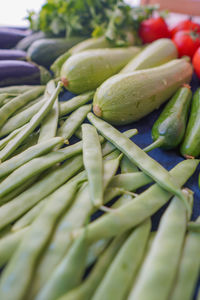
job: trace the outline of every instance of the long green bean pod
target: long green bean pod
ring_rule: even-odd
[[[98,129],[103,136],[111,142],[122,152],[134,163],[147,175],[149,176],[154,180],[164,189],[179,197],[185,204],[189,212],[190,208],[186,198],[184,194],[178,186],[176,182],[176,178],[173,178],[166,169],[165,169],[157,162],[149,156],[141,149],[134,143],[112,126],[106,122],[96,117],[91,113],[89,113],[88,116],[89,121]]]
[[[11,141],[10,141],[2,151],[0,151],[0,158],[2,161],[9,157],[18,147],[36,128],[41,122],[51,109],[54,103],[62,88],[62,84],[60,81],[55,91],[52,95],[44,104],[37,114],[35,114],[25,128]]]
[[[0,239],[0,267],[3,267],[9,260],[13,254],[17,247],[20,243],[25,234],[29,228],[27,227],[17,231],[19,232],[11,233],[7,234],[6,236]]]
[[[7,120],[7,121],[2,127],[0,130],[0,137],[4,136],[19,128],[29,122],[34,115],[39,111],[45,102],[45,99],[44,99],[35,104],[23,111],[18,113]]]
[[[83,122],[86,117],[88,112],[91,111],[91,107],[92,107],[89,103],[88,105],[84,105],[75,110],[66,120],[63,124],[58,130],[58,136],[61,136],[66,139],[69,139],[80,126]]]
[[[60,102],[59,105],[59,116],[61,117],[66,115],[72,112],[80,107],[85,104],[89,102],[93,98],[95,91],[89,91],[91,92],[87,92],[74,97],[69,100],[64,102]]]
[[[0,228],[4,228],[8,224],[14,221],[18,218],[25,213],[37,203],[45,197],[51,193],[65,182],[71,177],[78,172],[83,165],[82,156],[78,156],[68,160],[62,165],[55,169],[51,172],[47,174],[40,180],[34,184],[28,189],[14,199],[10,202],[0,207]]]
[[[56,299],[65,293],[71,290],[80,284],[85,270],[85,266],[87,254],[87,250],[88,248],[86,240],[87,228],[85,234],[75,241],[68,252],[60,263],[56,268],[45,285],[36,297],[35,300],[52,300]]]
[[[113,237],[137,225],[152,215],[166,203],[168,202],[172,195],[157,184],[155,184],[149,188],[145,191],[136,197],[133,202],[128,203],[122,207],[109,213],[97,220],[88,225],[87,230],[87,236],[88,240],[92,243],[100,239],[108,238]],[[194,172],[198,164],[198,160],[185,160],[177,165],[175,168],[170,171],[171,175],[177,178],[177,182],[180,187],[183,185]],[[74,232],[74,236],[80,235],[82,231],[80,230]]]
[[[10,102],[9,102],[3,106],[0,110],[0,126],[1,128],[6,121],[15,111],[23,106],[30,101],[34,99],[44,92],[44,87],[42,86],[37,88],[31,89],[31,90],[24,93],[23,94],[16,97]]]
[[[128,173],[137,172],[138,170],[138,168],[125,156],[124,156],[121,161],[120,166],[121,169],[121,173]]]
[[[23,298],[31,282],[35,265],[40,254],[46,245],[52,233],[57,220],[63,211],[67,209],[73,200],[79,184],[82,181],[86,179],[86,176],[79,174],[53,193],[47,203],[42,210],[38,218],[34,222],[20,244],[20,245],[4,270],[0,280],[0,298],[13,299],[13,292],[15,296],[15,300],[19,300]],[[23,272],[23,276],[19,277],[19,272]]]
[[[192,298],[194,291],[196,282],[198,278],[198,275],[200,267],[200,233],[198,232],[188,231],[184,244],[183,251],[180,261],[180,263],[177,276],[173,290],[170,297],[171,300],[188,300],[192,299]],[[197,222],[200,221],[200,216],[197,220]]]
[[[108,300],[112,299],[119,300],[125,299],[128,295],[130,288],[134,281],[138,270],[142,261],[145,252],[145,248],[147,243],[150,232],[151,227],[151,223],[149,219],[148,219],[133,230],[127,239],[124,243],[114,259],[104,277],[100,283],[92,299],[93,300],[102,300],[100,299]]]
[[[162,218],[160,222],[158,230],[150,250],[141,268],[136,282],[128,298],[130,300],[159,300],[165,300],[169,299],[170,292],[173,286],[178,266],[185,234],[187,227],[187,212],[182,202],[176,197],[174,197]],[[191,196],[190,192],[187,192],[188,196],[188,202],[190,203]]]
[[[17,94],[21,94],[26,92],[30,90],[31,89],[37,89],[37,88],[42,86],[40,85],[35,85],[37,86],[29,85],[12,85],[14,86],[1,87],[0,90],[0,94],[2,93]],[[45,86],[42,87],[45,88]]]
[[[60,298],[57,300],[75,300],[73,299],[80,300],[90,300],[96,289],[99,283],[102,279],[113,260],[120,248],[123,244],[127,237],[128,233],[127,232],[121,235],[120,235],[113,240],[99,258],[97,262],[89,275],[82,284],[68,293],[64,295]]]
[[[102,205],[103,203],[103,162],[102,158],[101,147],[98,135],[96,129],[91,125],[87,124],[83,124],[82,126],[83,144],[83,160],[85,168],[87,173],[90,193],[90,198],[94,206],[98,207]]]
[[[4,138],[0,140],[0,150],[6,146],[10,140],[12,140],[24,127],[25,126],[21,127],[13,131],[7,136]]]
[[[28,148],[28,149],[4,162],[0,165],[0,178],[1,178],[9,174],[21,166],[35,158],[51,151],[55,146],[59,145],[61,146],[64,142],[63,138],[58,137],[56,137],[49,140],[33,146]]]
[[[53,236],[51,241],[48,246],[44,255],[41,259],[39,264],[36,270],[36,275],[30,293],[30,299],[34,298],[37,293],[45,283],[50,275],[68,250],[72,242],[71,235],[70,237],[71,231],[75,228],[80,228],[86,221],[90,216],[96,209],[93,205],[90,199],[88,184],[85,184],[79,191],[73,204],[70,208],[68,212],[63,216],[58,225]],[[109,170],[110,176],[106,175],[103,180],[105,187],[116,170],[116,164],[120,165],[119,164],[119,159],[115,159],[112,163],[109,161],[104,161],[104,169],[108,169],[105,165],[109,166]],[[116,191],[115,193],[106,193],[105,202],[106,203],[123,192]]]

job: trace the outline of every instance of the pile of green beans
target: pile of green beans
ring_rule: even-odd
[[[182,187],[195,171],[199,163],[196,159],[183,161],[168,172],[134,143],[131,139],[137,133],[137,129],[133,128],[122,133],[107,123],[95,117],[91,112],[94,91],[78,95],[65,102],[59,102],[59,95],[63,88],[62,83],[51,80],[44,86],[13,86],[0,89],[0,160],[0,267],[4,269],[0,275],[0,300],[133,300],[191,300],[197,279],[200,265],[199,255],[200,245],[199,218],[196,222],[190,222],[192,208],[193,192]],[[151,217],[172,198],[171,202],[161,219],[157,232],[151,233]],[[190,282],[186,279],[190,273]],[[141,186],[144,191],[139,193]]]

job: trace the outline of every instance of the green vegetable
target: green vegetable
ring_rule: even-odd
[[[174,197],[168,208],[164,214],[159,225],[158,231],[155,237],[150,250],[138,275],[138,279],[131,292],[128,298],[130,300],[165,300],[169,299],[170,292],[176,279],[176,273],[181,254],[182,247],[187,226],[187,213],[184,206],[177,197]],[[192,199],[189,191],[188,194],[188,202]]]
[[[98,287],[91,300],[102,300],[100,299],[108,300],[113,299],[117,300],[126,299],[130,288],[134,281],[138,270],[142,261],[144,255],[145,249],[150,231],[151,223],[149,219],[133,230],[118,252],[112,263]]]
[[[46,206],[42,210],[38,218],[34,222],[30,229],[25,236],[6,267],[0,279],[0,296],[3,300],[4,296],[8,299],[13,299],[13,292],[15,295],[15,300],[22,299],[25,295],[31,282],[33,274],[34,267],[38,259],[40,254],[45,247],[52,233],[57,220],[64,210],[68,208],[78,188],[78,184],[85,179],[83,175],[79,174],[57,190],[51,195],[49,196],[50,198]],[[24,276],[18,277],[19,271],[23,271]],[[60,199],[59,206],[57,201],[58,197]],[[10,285],[9,291],[4,287],[9,287]]]
[[[174,94],[179,87],[184,83],[189,83],[192,75],[192,66],[184,59],[177,59],[157,67],[145,70],[141,70],[130,73],[118,74],[106,80],[98,89],[95,94],[93,104],[93,111],[98,116],[113,124],[119,125],[131,123],[140,119],[156,109]]]
[[[15,137],[8,143],[4,149],[0,151],[0,157],[2,161],[9,157],[30,134],[34,131],[51,109],[54,103],[62,88],[62,84],[60,81],[55,91],[44,104],[40,110],[35,114],[27,125],[18,133],[16,137]]]
[[[31,61],[32,61],[40,65],[44,66],[48,68],[58,57],[73,46],[83,40],[83,37],[74,37],[72,38],[47,38],[41,39],[34,41],[28,49],[27,55]]]
[[[100,239],[110,238],[120,234],[133,227],[136,226],[152,215],[168,202],[172,195],[172,194],[162,189],[158,184],[154,184],[144,192],[137,196],[134,200],[111,212],[107,214],[96,220],[87,226],[87,233],[88,243],[92,243],[91,244]],[[177,166],[169,172],[175,178],[176,178],[179,186],[182,186],[186,181],[194,172],[198,164],[198,160],[185,160],[177,165]],[[83,230],[75,230],[72,236],[76,237],[82,234]],[[182,204],[181,201],[179,201],[182,206],[185,212],[185,208]],[[186,222],[186,215],[185,220]]]
[[[103,136],[111,142],[121,151],[147,175],[157,182],[160,186],[173,194],[177,195],[185,204],[189,211],[190,210],[187,203],[186,198],[171,175],[169,174],[167,170],[162,167],[159,163],[154,160],[143,151],[134,143],[116,129],[104,121],[96,117],[91,113],[89,113],[88,116],[89,121],[94,125]]]
[[[130,47],[126,48],[98,49],[93,49],[85,51],[72,55],[62,66],[60,75],[65,87],[70,91],[77,94],[96,89],[101,83],[111,76],[119,72],[140,50],[138,47]]]
[[[200,255],[199,257],[200,249],[200,233],[198,232],[193,232],[189,230],[188,234],[187,234],[183,248],[183,252],[181,258],[177,276],[173,291],[172,292],[171,296],[171,300],[177,300],[181,299],[184,300],[188,300],[192,299],[196,282],[197,281],[200,265]],[[199,221],[200,221],[200,217],[199,217],[195,223]]]
[[[188,117],[191,99],[192,97],[192,93],[189,85],[183,85],[183,87],[180,87],[172,98],[167,104],[154,124],[152,130],[152,137],[155,142],[143,149],[146,152],[150,151],[158,147],[166,149],[172,149],[178,146],[182,140],[184,135]]]
[[[2,127],[8,118],[13,115],[16,110],[22,107],[27,103],[31,101],[36,98],[44,92],[44,87],[42,86],[37,88],[31,89],[28,91],[16,97],[10,102],[9,102],[2,107],[0,109],[0,127]]]
[[[177,58],[178,55],[176,47],[173,42],[169,39],[163,39],[165,38],[154,41],[151,44],[147,46],[120,71],[120,73],[129,73],[138,70],[146,69],[158,66]]]
[[[200,88],[198,88],[193,97],[191,110],[188,124],[186,130],[185,136],[182,144],[181,145],[180,150],[182,155],[188,157],[192,156],[193,157],[198,157],[200,153]]]

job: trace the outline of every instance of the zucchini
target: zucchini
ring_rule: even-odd
[[[56,58],[62,54],[76,44],[83,40],[83,37],[75,37],[73,38],[68,38],[70,39],[62,38],[48,38],[40,39],[32,43],[28,50],[27,55],[31,61],[32,61],[38,64],[46,67],[49,68]]]
[[[37,40],[42,39],[46,37],[44,33],[40,31],[39,32],[35,32],[25,37],[18,42],[15,48],[21,50],[25,51],[29,49],[28,48],[32,45],[31,44]]]
[[[118,74],[105,81],[98,89],[95,94],[93,104],[93,110],[96,115],[115,125],[127,124],[140,119],[156,109],[174,94],[179,87],[184,83],[189,83],[191,79],[193,70],[191,64],[184,59],[176,59],[158,67],[145,70],[136,71],[131,73]]]

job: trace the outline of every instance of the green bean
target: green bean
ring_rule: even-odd
[[[27,227],[17,231],[19,232],[11,233],[7,234],[6,236],[0,239],[0,267],[3,267],[10,259],[24,236],[28,229],[28,227]]]
[[[145,251],[145,249],[149,235],[151,226],[151,222],[148,218],[147,220],[133,230],[127,239],[124,243],[114,259],[104,277],[100,283],[95,293],[92,298],[93,300],[97,300],[101,299],[108,300],[112,299],[119,300],[126,298],[130,289],[131,285],[135,279],[138,270],[143,258]]]
[[[82,138],[82,130],[80,126],[74,133],[74,134],[77,138],[81,140]]]
[[[107,141],[103,143],[102,146],[102,152],[103,156],[104,156],[115,150],[116,148],[113,144],[108,141]],[[130,138],[137,134],[138,133],[137,129],[129,129],[131,130],[124,131],[123,134],[127,136],[129,138]]]
[[[83,124],[82,126],[83,144],[83,158],[84,166],[86,170],[88,178],[89,188],[90,194],[90,198],[94,206],[98,207],[102,205],[103,203],[103,162],[102,158],[101,147],[98,135],[96,129],[91,125],[87,124]]]
[[[158,183],[162,187],[173,194],[179,197],[185,204],[189,212],[190,209],[188,203],[185,196],[181,190],[178,186],[176,182],[176,178],[173,178],[166,169],[165,169],[157,162],[149,156],[141,149],[134,143],[116,129],[104,121],[96,117],[91,113],[89,113],[88,116],[89,121],[96,127],[101,134],[111,142],[122,152],[145,173]]]
[[[60,221],[56,229],[52,239],[48,246],[44,255],[40,261],[36,271],[35,279],[32,285],[32,289],[30,293],[33,299],[37,293],[47,280],[51,273],[61,260],[69,248],[72,241],[70,236],[71,232],[74,228],[80,228],[95,210],[90,199],[89,192],[88,184],[85,184],[80,190],[77,195],[75,200],[72,206],[69,210],[63,217]],[[109,173],[112,174],[116,171],[116,164],[119,164],[119,159],[115,159],[113,162],[112,167],[110,162],[106,161],[104,162],[104,166],[109,164]],[[114,193],[108,193],[105,198],[105,203],[109,201],[119,194],[122,194],[122,192],[117,191]],[[107,173],[104,179],[104,185],[107,186],[106,177],[108,181],[110,177]],[[104,169],[108,169],[108,167],[104,167]]]
[[[121,154],[121,158],[123,155],[118,149],[115,149],[115,150],[105,156],[104,157],[105,160],[109,160],[117,157]]]
[[[0,110],[0,127],[2,127],[6,121],[15,111],[23,106],[27,103],[39,96],[44,91],[44,87],[41,86],[36,89],[32,89],[29,91],[25,92],[25,93],[14,98],[13,101],[10,102],[4,105]]]
[[[0,199],[0,205],[2,205],[8,202],[13,199],[19,195],[27,189],[37,180],[38,176],[34,176],[32,177],[28,180],[22,184],[18,187],[13,190],[13,191],[9,193],[5,196]]]
[[[37,103],[38,103],[45,99],[44,95],[46,94],[43,94],[40,96],[28,103],[24,106],[17,110],[14,114],[14,116],[17,114],[22,113],[20,112],[24,111]]]
[[[64,141],[63,139],[59,137],[55,137],[47,141],[45,141],[41,143],[28,148],[28,149],[4,162],[0,165],[0,178],[1,178],[9,174],[21,166],[35,158],[51,151],[54,147],[58,145],[62,145]]]
[[[129,295],[128,300],[138,299],[159,300],[169,299],[169,295],[172,288],[175,278],[181,253],[181,251],[187,226],[187,212],[182,202],[175,196],[161,219],[158,230],[153,242],[151,249],[144,262],[138,275],[137,281]],[[189,201],[191,198],[191,193],[187,191],[188,199]]]
[[[124,173],[128,173],[137,172],[138,170],[138,168],[125,156],[124,156],[121,161],[120,168],[121,168],[121,172],[122,174]]]
[[[14,130],[22,126],[28,122],[29,122],[32,117],[39,111],[45,102],[45,99],[44,99],[35,104],[23,111],[15,115],[8,119],[6,123],[4,124],[0,130],[0,137],[4,136],[8,134]]]
[[[59,105],[59,116],[61,117],[68,114],[72,112],[83,105],[89,102],[93,98],[95,91],[89,91],[91,92],[87,92],[74,97],[71,99],[64,102],[60,102]]]
[[[133,173],[129,173],[119,174],[112,178],[111,183],[110,181],[109,187],[117,187],[125,189],[123,190],[134,191],[143,186],[152,182],[152,179],[143,173],[141,172],[137,172]]]
[[[56,299],[61,296],[65,293],[71,290],[80,284],[81,281],[84,274],[87,254],[87,246],[86,239],[85,235],[87,234],[87,228],[84,234],[78,239],[74,243],[68,252],[60,263],[56,268],[45,285],[36,297],[35,300],[52,300]]]
[[[90,300],[97,287],[99,283],[102,279],[113,259],[117,253],[127,237],[127,233],[124,233],[114,239],[100,257],[89,275],[82,284],[68,293],[64,295],[60,298],[57,300],[75,300],[73,299],[80,300]]]
[[[200,219],[199,218],[195,221],[197,222],[190,221],[187,226],[188,230],[195,232],[196,232],[200,233]]]
[[[111,159],[107,161],[104,158],[103,167],[103,192],[105,192],[105,190],[109,184],[113,177],[116,173],[118,169],[120,161],[122,157],[122,155],[117,155],[119,156],[111,156],[110,155]]]
[[[42,86],[40,85],[36,86],[30,85],[18,85],[14,86],[2,87],[0,89],[0,93],[18,94],[21,94],[30,90],[31,89],[37,89],[37,88]]]
[[[13,232],[18,231],[27,226],[33,223],[33,222],[39,214],[46,203],[48,201],[48,197],[42,200],[38,203],[24,215],[18,220],[16,221],[12,227],[12,230]]]
[[[62,83],[60,81],[55,91],[49,99],[47,100],[39,111],[39,112],[35,114],[25,128],[11,141],[10,141],[2,151],[0,151],[0,158],[2,161],[9,157],[18,147],[36,128],[41,122],[51,109],[57,97],[60,92],[62,87]]]
[[[68,160],[62,165],[45,176],[40,180],[34,184],[28,189],[10,202],[0,207],[0,228],[4,227],[8,224],[14,221],[18,218],[25,213],[37,203],[52,192],[61,185],[78,171],[83,165],[82,156],[78,156]]]
[[[90,242],[92,243],[100,239],[106,238],[113,237],[137,225],[152,215],[166,203],[170,200],[171,194],[165,190],[161,188],[158,184],[155,184],[136,197],[133,202],[129,203],[110,213],[105,215],[88,225],[87,230],[87,236]],[[177,178],[177,183],[181,187],[194,172],[198,164],[198,160],[185,160],[177,165],[170,173],[173,177]],[[73,232],[74,237],[75,237],[81,234],[81,229]]]
[[[13,94],[3,93],[1,94],[0,95],[0,107],[4,105],[5,104],[4,101],[8,98],[9,100],[11,96],[12,98],[16,96],[16,94]]]
[[[5,147],[5,144],[6,146],[8,142],[14,138],[12,137],[14,137],[25,127],[23,126],[13,131],[6,137],[0,140],[0,150]]]
[[[86,175],[80,173],[58,189],[54,193],[50,195],[48,201],[37,218],[36,219],[25,236],[22,240],[18,248],[6,267],[0,279],[0,297],[4,298],[6,293],[6,299],[13,299],[13,291],[15,295],[15,300],[20,299],[25,296],[25,294],[30,284],[35,266],[40,254],[43,250],[48,242],[58,219],[63,211],[67,210],[67,209],[73,200],[78,187],[79,183],[86,179]],[[23,272],[23,276],[19,278],[19,272]]]
[[[58,130],[58,134],[56,135],[64,137],[65,139],[69,139],[74,133],[76,130],[83,122],[86,117],[88,112],[91,111],[91,107],[93,107],[89,104],[90,105],[85,105],[80,107],[71,114],[66,120],[63,124]]]
[[[182,255],[175,284],[175,285],[170,297],[171,300],[188,300],[192,299],[196,282],[198,278],[198,275],[200,267],[200,255],[199,257],[200,249],[200,233],[196,232],[189,231],[186,237],[185,241]],[[200,222],[200,216],[197,221],[199,220]]]

